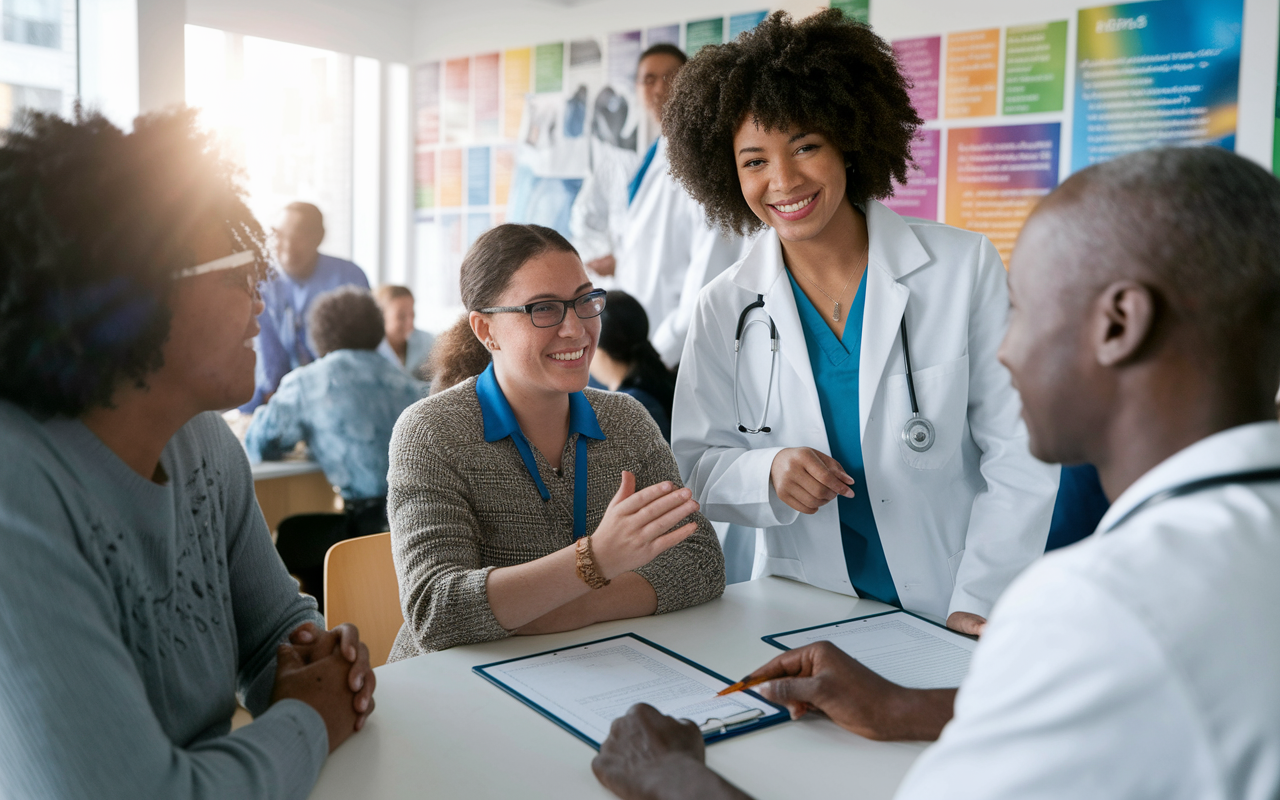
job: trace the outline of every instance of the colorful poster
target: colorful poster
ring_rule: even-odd
[[[947,38],[946,77],[946,117],[951,118],[994,116],[996,112],[1000,29],[993,29],[950,34]]]
[[[912,85],[908,92],[912,103],[918,115],[924,120],[938,119],[939,101],[941,37],[930,37],[895,41],[892,45],[902,73]]]
[[[634,84],[638,58],[642,51],[641,41],[643,32],[637,31],[610,34],[607,41],[608,53],[608,80],[624,86]]]
[[[498,206],[506,206],[508,202],[514,169],[516,151],[514,147],[499,147],[494,149],[494,174],[493,178],[494,190],[494,204]]]
[[[936,129],[923,129],[918,132],[912,147],[912,157],[915,164],[909,167],[908,178],[905,184],[895,184],[894,194],[883,203],[900,215],[935,221],[938,219],[938,190],[941,159],[941,131]]]
[[[870,0],[831,0],[830,7],[839,9],[848,18],[865,24],[869,24],[869,10]]]
[[[435,207],[436,179],[436,151],[428,149],[419,148],[415,154],[415,208],[420,209],[429,209]]]
[[[740,34],[753,29],[761,23],[767,17],[768,11],[759,11],[750,13],[736,14],[731,16],[729,22],[729,33],[727,41],[734,41]]]
[[[474,101],[475,123],[474,128],[476,137],[482,139],[498,138],[500,131],[500,54],[493,53],[474,57],[473,63]]]
[[[514,138],[519,135],[521,120],[524,110],[525,97],[531,89],[531,50],[527,48],[505,50],[503,62],[503,113],[502,136],[506,138]]]
[[[1243,0],[1163,0],[1082,9],[1079,14],[1072,150],[1072,171],[1127,153],[1156,146],[1213,144],[1234,150],[1236,131]]]
[[[438,144],[440,140],[440,82],[441,66],[438,61],[417,66],[415,75],[416,143],[420,145]]]
[[[646,33],[646,47],[650,47],[656,44],[663,43],[668,43],[676,46],[680,46],[680,28],[678,24],[670,24],[672,25],[661,26],[648,29]]]
[[[474,147],[467,150],[467,195],[466,204],[472,206],[486,206],[490,204],[490,182],[491,178],[490,147]]]
[[[443,113],[444,143],[458,143],[468,140],[470,133],[470,59],[466,58],[445,61],[444,102]]]
[[[561,91],[563,84],[564,52],[564,43],[553,43],[535,47],[534,64],[534,91],[539,93]]]
[[[1067,45],[1067,20],[1042,24],[1007,28],[1006,35],[1003,103],[1003,114],[1010,115],[1026,113],[1063,111]]]
[[[990,239],[1007,265],[1016,237],[1035,204],[1058,184],[1061,123],[1056,123],[978,128],[955,128],[948,131],[946,223],[982,233]]]
[[[462,150],[458,148],[448,148],[439,151],[438,164],[438,184],[437,205],[441,207],[457,207],[462,205]]]
[[[724,32],[724,17],[687,22],[685,30],[685,51],[689,58],[693,58],[703,46],[722,43]]]

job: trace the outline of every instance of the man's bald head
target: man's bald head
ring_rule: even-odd
[[[1167,148],[1144,151],[1091,167],[1071,177],[1038,206],[1019,237],[1010,266],[1011,321],[1001,355],[1022,395],[1034,453],[1043,460],[1071,462],[1105,458],[1108,432],[1127,407],[1153,414],[1181,403],[1269,411],[1280,379],[1280,183],[1259,166],[1220,148]]]
[[[318,249],[325,236],[322,213],[316,205],[304,202],[294,202],[287,205],[282,213],[280,222],[273,230],[276,241],[276,253],[278,262],[285,273],[298,280],[305,280],[314,272],[318,259]]]

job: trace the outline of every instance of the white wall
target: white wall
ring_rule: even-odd
[[[413,56],[412,39],[415,8],[414,0],[186,0],[186,21],[191,24],[315,47],[392,62],[410,62]]]
[[[522,47],[704,18],[766,9],[784,9],[801,17],[828,4],[817,0],[783,0],[779,2],[754,2],[746,0],[586,0],[570,6],[551,0],[489,0],[466,2],[435,0],[419,0],[414,25],[414,63],[446,57],[470,55],[515,47]],[[903,0],[872,0],[872,4],[896,2]]]

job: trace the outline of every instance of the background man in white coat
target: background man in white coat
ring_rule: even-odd
[[[659,137],[641,159],[640,166],[629,185],[626,223],[621,246],[616,256],[616,286],[640,300],[650,320],[650,339],[667,367],[678,365],[700,289],[740,258],[744,240],[727,236],[709,225],[703,210],[669,174],[665,137]],[[636,81],[638,91],[654,124],[659,126],[672,83],[687,59],[682,51],[670,44],[657,44],[645,51],[638,62]],[[600,271],[601,265],[594,263],[593,269]]]
[[[759,689],[798,716],[815,707],[856,734],[884,739],[941,739],[916,764],[897,795],[901,798],[1274,798],[1280,795],[1280,585],[1280,431],[1273,406],[1280,356],[1280,183],[1260,167],[1220,148],[1150,150],[1081,171],[1041,204],[1021,234],[1010,268],[1011,321],[1001,355],[1023,397],[1033,453],[1044,461],[1094,462],[1113,504],[1093,537],[1033,564],[996,606],[961,690],[909,690],[890,684],[827,643],[788,652],[755,673],[776,678]],[[741,798],[745,796],[703,766],[703,744],[697,728],[638,705],[618,721],[593,766],[604,784],[623,797]]]

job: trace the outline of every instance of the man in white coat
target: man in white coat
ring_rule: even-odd
[[[850,731],[882,739],[941,739],[913,765],[898,798],[1111,798],[1272,800],[1280,795],[1280,429],[1273,406],[1280,355],[1280,183],[1259,166],[1219,148],[1171,148],[1138,153],[1081,171],[1040,204],[1022,232],[1010,268],[1011,317],[1001,356],[1022,395],[1033,454],[1045,461],[1094,462],[1113,505],[1091,538],[1043,558],[1013,584],[994,610],[958,695],[952,690],[909,690],[889,683],[827,643],[791,651],[757,670],[761,693],[799,715],[816,708]],[[639,705],[617,721],[593,767],[603,783],[623,798],[744,798],[744,794],[705,768],[698,730]]]
[[[726,235],[710,226],[702,209],[669,173],[665,137],[659,137],[641,159],[640,166],[628,186],[628,205],[622,244],[616,255],[616,286],[639,300],[649,317],[651,341],[666,365],[672,369],[679,363],[700,289],[741,257],[744,239]],[[653,123],[659,127],[672,82],[687,59],[682,51],[670,44],[657,44],[645,51],[638,62],[636,85]]]

